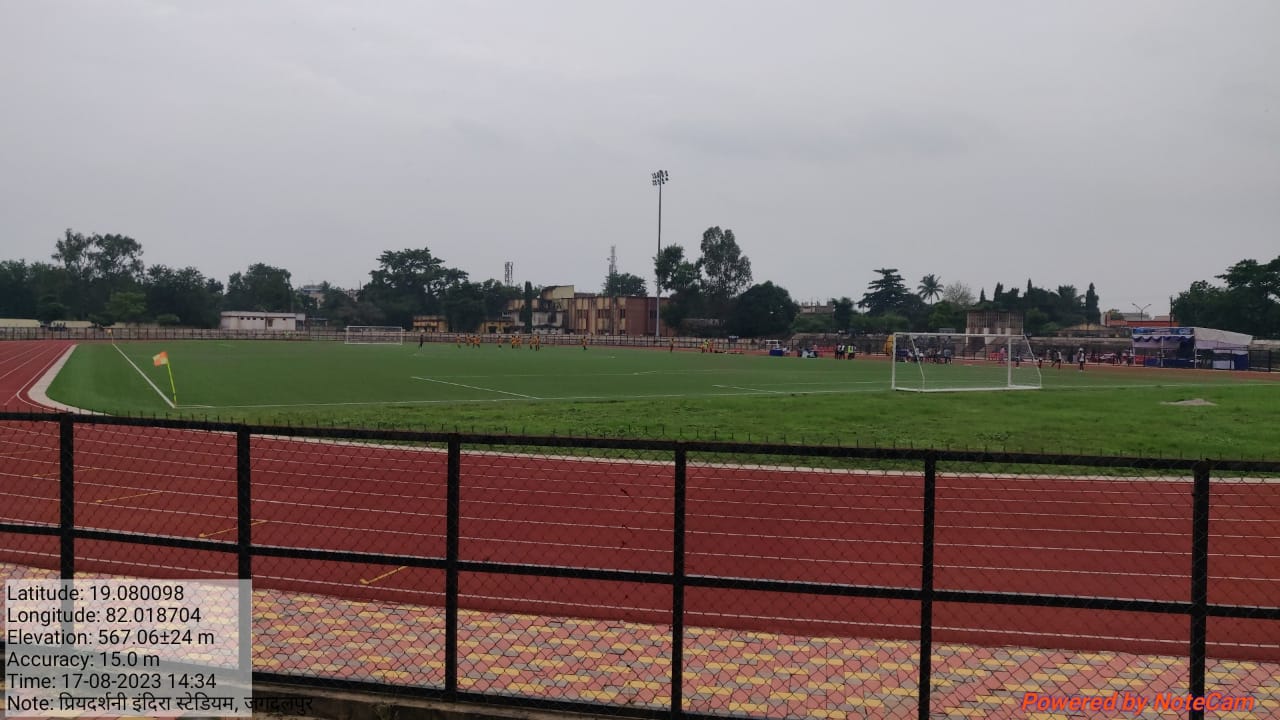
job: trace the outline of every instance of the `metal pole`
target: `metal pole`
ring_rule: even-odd
[[[459,613],[460,506],[460,458],[461,436],[455,432],[448,436],[446,518],[445,616],[445,696],[452,702],[458,693]]]
[[[62,580],[75,580],[75,475],[74,420],[70,414],[62,414],[59,419],[59,454],[60,566],[60,575]]]
[[[929,720],[931,705],[932,637],[934,586],[936,500],[936,480],[937,460],[935,454],[931,453],[926,457],[924,481],[921,578],[920,639],[918,673],[918,719]]]
[[[1194,471],[1193,492],[1191,564],[1191,596],[1189,666],[1189,694],[1199,699],[1205,695],[1209,568],[1210,513],[1210,463],[1205,460],[1196,464]],[[1204,720],[1204,711],[1192,709],[1189,715],[1190,720]]]
[[[896,334],[892,334],[889,338],[891,371],[891,390],[896,388],[896,361],[897,339]]]
[[[237,548],[238,566],[237,577],[241,581],[253,581],[252,529],[252,507],[251,434],[247,428],[241,427],[237,430],[236,441]],[[239,647],[238,667],[241,672],[248,674],[252,672],[252,619],[253,597],[251,592],[239,592],[237,597],[241,617],[239,624]]]
[[[687,451],[682,442],[678,443],[675,452],[673,514],[672,624],[671,677],[671,716],[675,718],[683,717],[684,711],[683,702],[684,696],[683,676],[685,665],[684,656],[685,606],[685,571],[687,492]]]
[[[1006,355],[1005,357],[1007,369],[1007,387],[1012,387],[1013,383],[1012,376],[1013,361],[1012,336],[1010,335],[1007,340]]]
[[[655,340],[660,338],[660,300],[661,296],[660,277],[655,274]],[[663,183],[659,183],[658,227],[657,242],[658,259],[660,260],[661,248],[662,208],[662,195]]]

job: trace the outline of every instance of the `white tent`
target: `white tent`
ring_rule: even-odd
[[[1183,326],[1185,327],[1139,327],[1131,329],[1135,353],[1158,358],[1160,364],[1211,367],[1219,369],[1246,369],[1248,364],[1248,348],[1253,338],[1246,334],[1209,328]]]

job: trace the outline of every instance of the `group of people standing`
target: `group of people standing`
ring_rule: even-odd
[[[1054,348],[1042,353],[1038,362],[1042,366],[1045,355],[1047,355],[1053,368],[1061,369],[1063,364],[1064,357],[1063,353],[1060,349]],[[1079,347],[1078,350],[1071,354],[1067,361],[1072,362],[1078,365],[1078,371],[1083,372],[1085,368],[1085,363],[1087,359],[1087,355],[1083,347]]]

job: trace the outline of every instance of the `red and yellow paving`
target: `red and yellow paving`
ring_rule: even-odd
[[[707,628],[687,628],[685,642],[685,711],[741,716],[851,719],[916,717],[918,651],[915,643],[860,638],[808,637]],[[597,703],[609,706],[667,707],[670,699],[670,626],[511,614],[489,614],[466,611],[459,612],[459,688],[470,692]],[[256,671],[426,687],[444,686],[444,614],[441,608],[352,601],[320,595],[258,590],[254,592],[254,667]],[[932,652],[932,716],[938,718],[1073,718],[1081,715],[1041,712],[1022,706],[1026,692],[1063,696],[1108,696],[1125,692],[1151,699],[1162,693],[1184,694],[1189,665],[1185,658],[1117,653],[938,645]],[[1254,699],[1253,710],[1209,714],[1216,718],[1280,718],[1280,664],[1211,659],[1207,679],[1208,690]],[[53,577],[54,572],[0,564],[0,576],[9,579]],[[1114,716],[1142,718],[1183,717],[1185,712],[1147,708],[1142,712]]]

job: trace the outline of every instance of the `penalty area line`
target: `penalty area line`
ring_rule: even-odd
[[[540,400],[541,398],[529,395],[488,388],[457,383],[417,376],[411,376],[412,379],[443,384],[487,392],[499,393],[516,397],[534,400]]]

